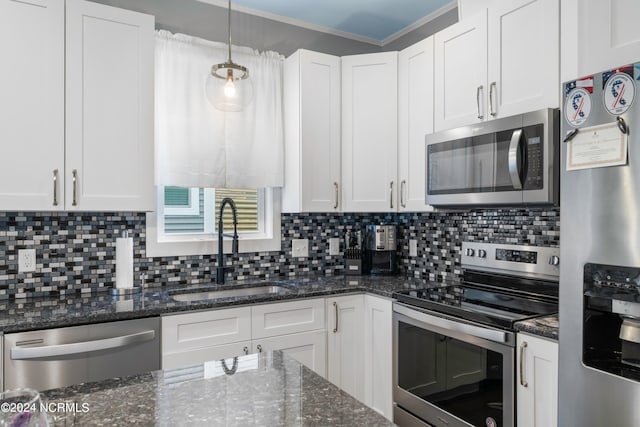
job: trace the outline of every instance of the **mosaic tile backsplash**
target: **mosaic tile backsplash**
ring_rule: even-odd
[[[534,208],[421,213],[381,214],[282,214],[282,251],[241,254],[225,258],[235,266],[228,279],[243,280],[279,278],[311,274],[330,275],[341,274],[344,267],[344,256],[328,256],[328,238],[339,237],[343,249],[345,231],[362,228],[366,224],[398,223],[398,242],[401,273],[414,277],[438,281],[457,277],[460,273],[460,253],[462,240],[479,240],[497,243],[530,244],[545,246],[559,246],[559,208]],[[215,274],[215,255],[150,258],[145,255],[146,218],[144,213],[30,213],[0,212],[0,298],[39,296],[53,293],[106,292],[112,285],[115,274],[115,239],[126,229],[134,239],[134,278],[146,273],[148,282],[183,286],[189,284],[210,283]],[[18,273],[18,249],[36,248],[36,271],[32,273]],[[309,238],[309,258],[291,257],[291,240]],[[409,258],[409,239],[418,239],[418,256]]]

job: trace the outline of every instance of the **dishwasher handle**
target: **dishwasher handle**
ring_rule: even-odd
[[[51,345],[24,348],[16,347],[11,348],[10,354],[11,360],[21,360],[43,358],[78,354],[122,347],[134,344],[150,341],[154,339],[156,335],[156,330],[149,330],[136,333],[108,338],[96,340],[77,342],[67,344]]]

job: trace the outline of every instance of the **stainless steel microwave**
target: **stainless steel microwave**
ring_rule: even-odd
[[[559,109],[546,109],[426,135],[426,203],[435,206],[505,206],[526,204],[539,205],[557,205],[559,201],[559,172],[560,168],[559,143]]]

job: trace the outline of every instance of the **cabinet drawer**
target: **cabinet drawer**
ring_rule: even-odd
[[[162,361],[162,369],[174,369],[199,364],[207,361],[225,359],[248,354],[251,350],[251,341],[243,341],[235,343],[202,348],[179,352],[163,354]]]
[[[252,307],[252,335],[253,339],[293,333],[309,331],[319,329],[324,329],[325,320],[324,311],[324,299],[312,299],[310,300],[305,300],[281,303],[260,305]]]
[[[251,337],[251,307],[242,307],[231,309],[217,310],[166,316],[162,316],[162,347],[163,355],[207,347],[244,341],[249,341]]]

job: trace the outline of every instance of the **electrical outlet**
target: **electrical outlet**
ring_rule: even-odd
[[[410,239],[409,242],[409,256],[413,257],[417,256],[417,240],[415,239]]]
[[[35,249],[22,249],[18,251],[18,273],[30,272],[34,272],[36,269],[36,253]]]
[[[329,241],[329,255],[339,255],[340,250],[339,247],[339,238],[330,238]]]
[[[309,243],[308,239],[292,239],[292,257],[308,257],[309,247]]]

